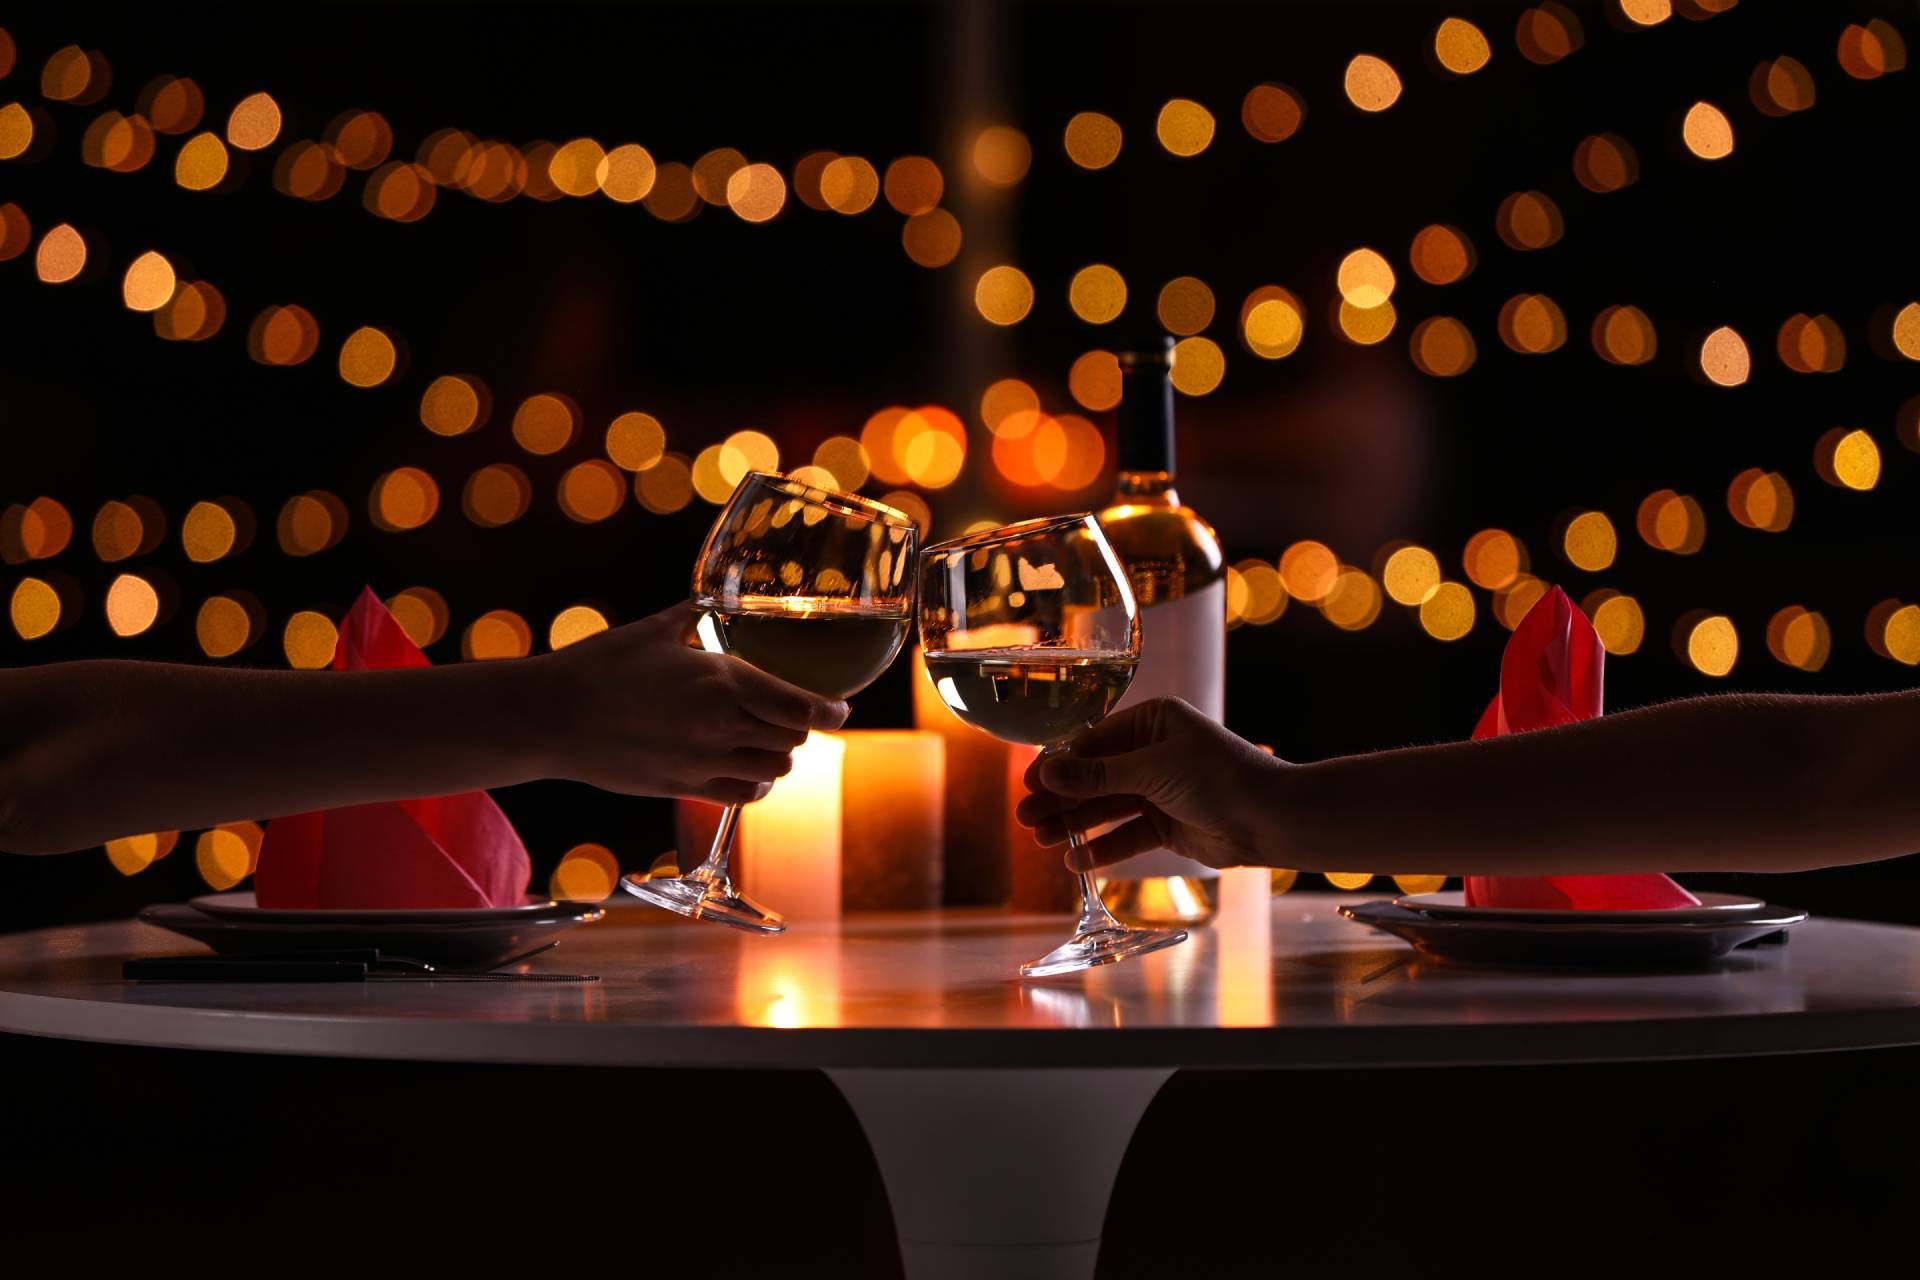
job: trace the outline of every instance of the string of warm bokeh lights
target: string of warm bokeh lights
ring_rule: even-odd
[[[348,171],[363,173],[362,206],[389,221],[419,221],[447,188],[484,201],[602,196],[676,223],[721,206],[752,224],[777,218],[788,203],[852,217],[885,202],[903,216],[902,250],[921,267],[945,267],[959,254],[961,225],[940,203],[948,182],[935,160],[905,155],[881,171],[865,158],[816,150],[783,173],[723,147],[688,165],[658,162],[638,143],[605,148],[590,138],[520,146],[444,128],[426,136],[411,161],[393,159],[394,129],[377,111],[339,113],[316,140],[286,140],[280,103],[259,91],[233,105],[223,130],[205,129],[206,99],[194,80],[166,75],[142,88],[132,114],[104,111],[82,133],[81,161],[113,172],[136,173],[157,159],[160,135],[184,138],[174,156],[174,184],[189,192],[232,191],[246,176],[235,156],[281,145],[271,170],[277,192],[318,202],[342,192]],[[1492,527],[1466,541],[1456,581],[1431,549],[1398,540],[1377,549],[1367,567],[1346,563],[1321,541],[1299,540],[1274,560],[1243,559],[1228,570],[1229,626],[1267,626],[1298,602],[1344,631],[1370,627],[1390,602],[1409,610],[1423,634],[1448,642],[1471,633],[1480,610],[1469,584],[1489,594],[1492,617],[1510,630],[1546,589],[1519,537]],[[670,450],[659,418],[629,410],[608,423],[600,456],[568,466],[554,493],[561,512],[581,524],[611,519],[629,498],[657,515],[724,500],[746,470],[780,468],[781,449],[765,432],[741,430],[690,455]],[[932,404],[882,408],[855,433],[827,438],[794,472],[830,488],[890,487],[884,499],[931,525],[928,498],[960,477],[970,448],[967,426],[954,411]],[[992,468],[1015,488],[1076,493],[1096,484],[1106,463],[1104,436],[1082,413],[1047,408],[1030,382],[1006,377],[987,387],[978,406]],[[121,275],[121,299],[168,341],[206,341],[225,328],[226,299],[210,281],[182,279],[162,252],[146,250]],[[1181,275],[1158,289],[1154,314],[1176,340],[1174,385],[1184,396],[1208,396],[1224,382],[1228,353],[1210,336],[1219,304],[1205,281]],[[1336,336],[1360,346],[1381,345],[1397,328],[1395,268],[1382,251],[1362,246],[1340,260],[1328,323]],[[1268,283],[1246,293],[1235,326],[1243,350],[1266,362],[1292,356],[1309,334],[1308,310],[1294,291]],[[193,564],[213,563],[252,545],[259,523],[245,501],[227,496],[195,503],[179,520],[180,549]],[[108,565],[155,553],[167,537],[167,514],[149,497],[104,503],[90,526],[94,552]],[[51,560],[73,541],[76,523],[64,504],[44,495],[0,515],[0,552],[9,564]],[[440,483],[421,467],[399,466],[378,476],[367,499],[368,523],[383,533],[420,529],[440,511]],[[285,500],[272,527],[284,554],[310,557],[340,545],[352,517],[341,497],[318,489]],[[460,486],[460,511],[480,527],[510,526],[529,512],[535,491],[525,469],[504,459],[476,468]],[[249,358],[281,368],[305,365],[321,350],[321,327],[308,309],[291,302],[264,308],[246,329]],[[208,658],[234,658],[270,633],[260,602],[238,589],[206,598],[194,615],[195,637]],[[432,378],[418,402],[421,426],[439,437],[463,436],[490,422],[495,397],[480,377],[448,373]],[[115,636],[141,636],[176,610],[178,590],[163,573],[125,571],[111,580],[101,606]],[[511,414],[512,441],[535,458],[561,453],[585,436],[585,415],[564,392],[535,392]],[[31,641],[72,624],[84,607],[76,582],[46,570],[16,583],[9,608],[15,634]],[[1633,528],[1649,548],[1689,556],[1704,545],[1707,510],[1696,497],[1661,488],[1640,503]],[[1494,332],[1513,353],[1544,356],[1565,347],[1568,318],[1549,295],[1523,292],[1501,305]],[[1725,506],[1738,525],[1777,534],[1792,523],[1795,495],[1786,476],[1749,467],[1730,481]],[[1529,254],[1562,240],[1566,217],[1551,195],[1528,188],[1499,202],[1493,228],[1507,250]],[[1475,366],[1478,344],[1462,319],[1435,314],[1410,327],[1408,358],[1426,376],[1456,377]],[[1846,366],[1846,336],[1832,316],[1792,315],[1773,345],[1793,373],[1829,374]],[[341,339],[335,364],[343,382],[367,389],[393,384],[405,371],[401,335],[363,325]],[[1587,328],[1592,351],[1613,366],[1646,365],[1660,349],[1654,321],[1638,306],[1606,306]],[[1472,274],[1479,251],[1461,228],[1431,223],[1412,237],[1406,265],[1423,284],[1443,288]],[[1881,457],[1871,432],[1835,428],[1815,444],[1814,471],[1832,486],[1864,492],[1878,485]],[[100,53],[68,45],[47,58],[39,86],[48,102],[77,108],[102,101],[112,70]],[[1575,144],[1571,173],[1586,192],[1609,195],[1639,181],[1639,155],[1624,136],[1600,132]],[[1706,676],[1726,676],[1739,656],[1739,632],[1724,614],[1684,614],[1673,631],[1675,653]],[[1864,82],[1904,68],[1904,40],[1879,19],[1842,28],[1834,57],[1847,77]],[[1572,568],[1595,574],[1613,567],[1622,539],[1606,513],[1583,509],[1561,519],[1551,541]],[[1783,55],[1753,68],[1748,95],[1760,114],[1778,118],[1812,108],[1817,92],[1805,62]],[[1791,604],[1769,620],[1766,648],[1781,664],[1817,672],[1831,649],[1825,617]],[[1513,44],[1527,61],[1549,66],[1585,44],[1579,18],[1548,2],[1518,15]],[[1737,387],[1750,379],[1754,358],[1745,336],[1723,325],[1683,347],[1688,366],[1706,386]],[[1243,97],[1240,123],[1256,142],[1281,143],[1303,127],[1308,103],[1290,85],[1260,84]],[[973,176],[994,189],[1019,185],[1033,160],[1027,134],[1000,124],[980,131],[969,153]],[[1000,327],[1022,323],[1038,297],[1028,272],[1003,263],[981,272],[971,293],[979,318]],[[461,653],[470,660],[524,656],[538,645],[533,625],[512,610],[494,609],[461,629]],[[1096,262],[1072,274],[1065,301],[1081,322],[1103,326],[1125,311],[1130,286],[1119,270]],[[1602,587],[1581,600],[1610,652],[1631,655],[1643,645],[1648,620],[1635,597]],[[1087,110],[1068,120],[1061,141],[1072,164],[1091,172],[1118,162],[1127,134],[1118,119]],[[1867,612],[1866,641],[1883,658],[1920,665],[1920,607],[1889,598]],[[1201,102],[1177,97],[1157,112],[1154,137],[1171,156],[1198,157],[1213,143],[1218,122]],[[1493,43],[1474,22],[1447,17],[1433,31],[1433,59],[1444,78],[1475,75],[1494,57]],[[1073,360],[1065,384],[1076,408],[1098,414],[1118,404],[1121,377],[1113,352],[1095,347]],[[38,238],[34,274],[50,286],[87,280],[91,247],[73,225],[58,222]],[[1361,52],[1341,77],[1347,101],[1367,115],[1395,107],[1407,86],[1387,59]],[[0,104],[0,160],[41,159],[57,133],[40,106]],[[1679,143],[1704,163],[1732,154],[1735,125],[1722,106],[1700,100],[1678,120]],[[1607,16],[1633,30],[1727,12],[1736,0],[1614,0]],[[327,615],[300,610],[279,631],[290,666],[325,666],[337,636]],[[443,596],[415,585],[388,602],[417,643],[437,644],[453,624]],[[1871,345],[1887,358],[1920,360],[1920,302],[1870,317]],[[597,607],[566,607],[544,628],[547,647],[560,648],[610,625]],[[34,239],[26,211],[0,205],[0,262],[21,256]],[[141,836],[108,854],[122,870],[166,856],[172,837]],[[612,859],[600,846],[579,846],[554,876],[589,877]],[[197,856],[208,883],[237,883],[230,850]],[[1900,410],[1897,438],[1920,451],[1920,396]],[[17,51],[0,30],[0,80],[12,70]]]

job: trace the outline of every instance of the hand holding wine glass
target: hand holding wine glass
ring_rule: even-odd
[[[917,530],[910,519],[894,509],[860,497],[819,489],[779,475],[752,472],[741,481],[710,531],[694,570],[693,603],[700,614],[696,632],[704,649],[732,654],[773,676],[827,699],[844,699],[874,681],[895,658],[911,626]],[[668,879],[624,878],[623,887],[643,900],[676,913],[759,933],[779,933],[786,927],[779,913],[736,892],[730,878],[730,855],[741,804],[726,806],[707,860],[684,876]]]
[[[1137,610],[1123,571],[1094,516],[1080,515],[1024,522],[933,546],[921,556],[919,623],[928,677],[943,700],[961,719],[1003,740],[1042,746],[1055,753],[1114,708],[1131,680],[1141,652]],[[1111,963],[1186,941],[1185,930],[1132,929],[1121,924],[1103,905],[1089,873],[1081,871],[1082,914],[1074,936],[1051,953],[1022,967],[1023,976],[1049,976]],[[1082,839],[1077,831],[1069,836],[1075,850]]]

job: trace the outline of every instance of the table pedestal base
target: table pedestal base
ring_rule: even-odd
[[[933,1070],[834,1070],[827,1073],[850,1102],[868,1138],[890,1198],[907,1280],[1091,1280],[1113,1180],[1140,1118],[1171,1069]]]

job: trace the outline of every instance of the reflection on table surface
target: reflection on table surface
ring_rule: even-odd
[[[1920,930],[1818,920],[1795,930],[1790,946],[1740,951],[1713,969],[1668,974],[1465,969],[1421,960],[1401,942],[1337,918],[1333,895],[1273,899],[1268,919],[1256,911],[1228,915],[1168,952],[1065,979],[1027,983],[1014,978],[1018,963],[1059,932],[1059,919],[981,910],[851,917],[839,926],[797,926],[781,937],[756,937],[612,902],[606,921],[571,933],[538,968],[601,975],[591,984],[129,984],[118,977],[123,955],[192,952],[196,945],[133,922],[48,930],[0,939],[0,991],[142,1007],[361,1017],[679,1027],[930,1029],[960,1030],[1313,1028],[1591,1022],[1920,1008]]]

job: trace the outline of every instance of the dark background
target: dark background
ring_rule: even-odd
[[[85,230],[102,271],[58,289],[34,281],[31,252],[0,266],[0,506],[51,494],[75,515],[74,543],[55,561],[0,570],[0,591],[26,573],[65,572],[84,597],[77,622],[38,642],[0,631],[0,664],[108,655],[200,662],[192,615],[207,594],[242,587],[266,605],[266,635],[232,662],[279,666],[279,628],[299,608],[340,615],[365,582],[384,594],[424,583],[447,597],[454,623],[430,655],[456,661],[461,629],[487,609],[515,609],[543,640],[553,614],[583,600],[628,621],[680,597],[712,506],[576,525],[557,510],[553,485],[626,409],[654,412],[686,456],[744,426],[768,430],[791,465],[886,404],[939,401],[968,421],[972,452],[960,483],[929,496],[937,530],[1103,501],[1111,474],[1079,495],[1019,492],[994,475],[976,405],[987,381],[1020,375],[1064,410],[1069,363],[1113,334],[1081,324],[1064,303],[1071,272],[1096,260],[1122,269],[1137,322],[1166,278],[1193,273],[1213,286],[1229,372],[1216,393],[1180,402],[1181,493],[1216,524],[1233,560],[1313,536],[1361,566],[1394,537],[1435,548],[1453,578],[1466,537],[1493,524],[1519,535],[1542,578],[1633,593],[1648,613],[1643,649],[1608,663],[1612,708],[1726,688],[1842,692],[1905,687],[1909,670],[1868,650],[1862,624],[1875,602],[1912,593],[1918,458],[1895,442],[1895,412],[1920,389],[1915,365],[1875,355],[1868,332],[1875,310],[1920,295],[1920,253],[1906,197],[1916,99],[1912,72],[1854,82],[1833,58],[1841,26],[1881,15],[1914,37],[1911,5],[1744,3],[1725,15],[1629,31],[1579,2],[1585,47],[1550,67],[1517,54],[1513,4],[1460,4],[1495,46],[1488,69],[1457,79],[1429,66],[1436,7],[1414,4],[830,4],[204,7],[32,6],[5,16],[21,55],[0,96],[44,106],[56,144],[34,163],[0,162],[0,199]],[[424,221],[402,226],[366,213],[354,173],[339,196],[313,205],[272,190],[271,156],[351,106],[385,113],[402,159],[445,124],[508,140],[640,141],[662,162],[727,144],[785,169],[808,150],[938,159],[969,239],[957,264],[929,272],[906,259],[886,202],[852,219],[799,206],[761,227],[714,208],[679,226],[604,199],[486,203],[446,189]],[[1480,590],[1473,634],[1443,645],[1393,603],[1367,631],[1343,633],[1297,603],[1276,623],[1230,635],[1229,723],[1295,760],[1465,735],[1492,690],[1505,633]],[[131,176],[81,164],[85,123],[164,71],[196,78],[215,129],[241,95],[268,88],[288,114],[282,137],[231,191],[189,194],[171,183],[173,139]],[[188,836],[179,855],[125,879],[99,854],[0,861],[0,928],[117,914],[198,891]],[[671,845],[669,806],[545,783],[500,795],[535,856],[537,887],[568,846],[598,840],[635,868]],[[206,343],[164,343],[117,298],[124,263],[151,246],[226,294],[227,326]],[[1395,262],[1399,327],[1377,348],[1346,344],[1327,318],[1340,256],[1365,243]],[[1770,883],[1772,897],[1829,911],[1914,920],[1913,872],[1897,863]],[[1285,284],[1307,304],[1308,336],[1289,360],[1257,361],[1237,342],[1238,299],[1264,283]],[[86,532],[101,502],[133,492],[157,498],[170,519],[162,548],[126,565],[98,564]],[[177,523],[194,500],[231,494],[251,504],[262,529],[246,553],[198,567],[180,553]],[[315,487],[340,493],[354,514],[342,545],[304,560],[280,553],[271,520],[289,496]],[[444,440],[418,426],[418,392],[442,371],[483,375],[497,402],[484,430]],[[1638,501],[1660,486],[1696,495],[1708,515],[1705,549],[1687,558],[1650,549],[1631,532]],[[365,517],[373,477],[407,463],[439,480],[441,512],[421,531],[382,534]],[[245,327],[265,305],[299,301],[320,321],[320,354],[293,370],[250,362]],[[476,529],[458,510],[464,476],[505,459],[534,478],[532,511],[504,529]],[[1515,355],[1493,332],[1500,303],[1519,290],[1549,292],[1567,314],[1569,340],[1551,356]],[[1749,465],[1785,473],[1799,508],[1785,535],[1742,529],[1726,515],[1726,483]],[[1796,375],[1772,353],[1778,325],[1794,312],[1834,316],[1849,340],[1843,373]],[[580,402],[586,428],[561,455],[527,456],[507,431],[514,404],[553,389]],[[106,54],[115,85],[90,108],[42,102],[36,79],[47,54],[70,41]],[[1725,681],[1697,674],[1668,642],[1677,619],[1699,608],[1728,613],[1741,630],[1740,663]],[[1814,440],[1842,424],[1876,436],[1885,474],[1871,494],[1829,488],[1813,472]],[[1429,379],[1408,361],[1406,336],[1424,315],[1458,315],[1475,334],[1480,359],[1462,378]],[[1492,228],[1500,198],[1526,187],[1547,191],[1565,212],[1566,238],[1537,254],[1508,251]],[[1659,330],[1659,357],[1641,369],[1602,363],[1586,338],[1593,314],[1611,302],[1640,305]],[[406,372],[373,391],[346,386],[332,367],[340,337],[366,322],[404,337]],[[986,123],[1015,123],[1035,145],[1027,180],[998,195],[969,180],[969,140]],[[171,585],[172,611],[146,635],[115,639],[100,609],[107,582],[129,568]],[[1796,602],[1828,617],[1833,657],[1816,675],[1779,665],[1763,643],[1767,618]],[[1480,261],[1464,283],[1435,290],[1406,269],[1407,241],[1431,221],[1465,229]],[[1816,107],[1782,120],[1761,116],[1746,96],[1753,65],[1784,53],[1804,61],[1819,87]],[[1632,141],[1643,170],[1636,186],[1597,197],[1572,179],[1573,144],[1605,129]],[[1238,123],[1241,96],[1267,79],[1292,85],[1308,103],[1302,131],[1278,146],[1255,143]],[[1039,292],[1027,321],[999,331],[972,311],[972,280],[998,260],[1020,264]],[[1587,575],[1556,554],[1556,520],[1587,506],[1608,511],[1622,537],[1616,564]],[[1746,335],[1755,370],[1744,388],[1711,388],[1688,371],[1699,335],[1724,322]],[[1120,161],[1097,174],[1072,167],[1058,142],[1068,116],[1104,110],[1127,130]],[[1176,161],[1152,139],[1158,106],[1176,94],[1206,103],[1219,125],[1204,155]],[[1393,62],[1406,92],[1379,117],[1354,110],[1339,88],[1346,59],[1366,50]],[[1679,117],[1703,97],[1733,120],[1736,153],[1709,165],[1679,146]],[[903,663],[856,703],[857,727],[906,723],[910,673]]]

